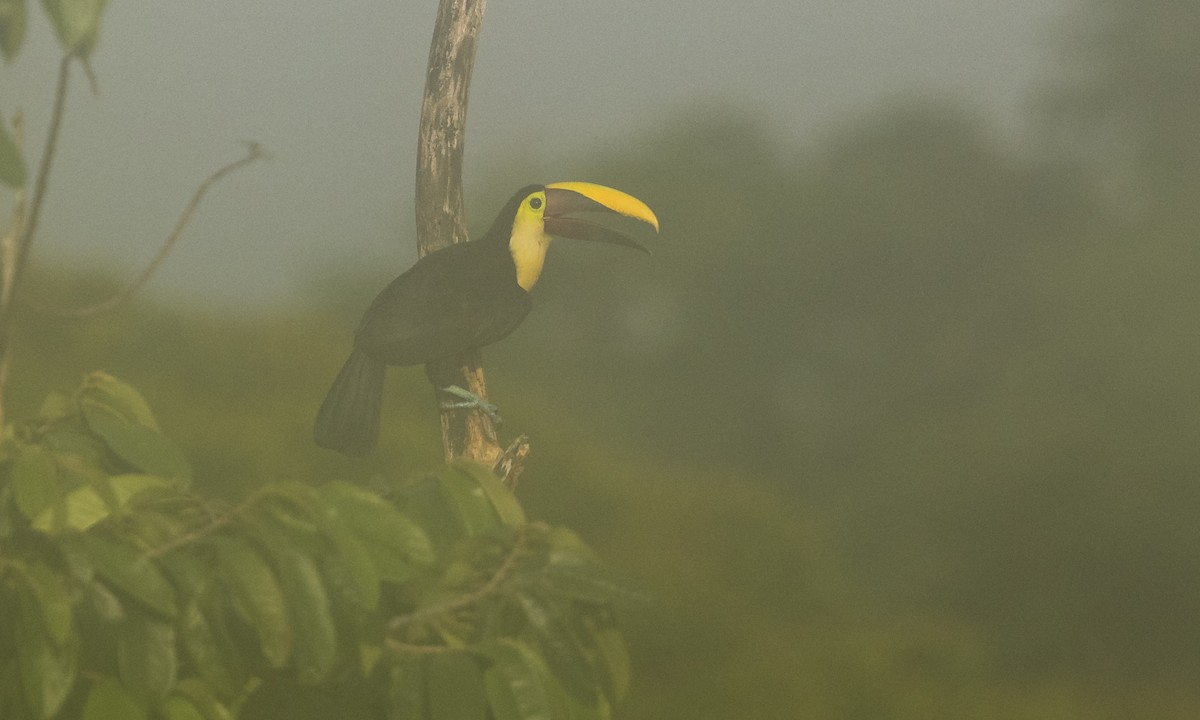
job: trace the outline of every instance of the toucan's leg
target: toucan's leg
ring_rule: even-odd
[[[438,389],[444,393],[457,397],[459,401],[447,401],[440,404],[441,409],[478,409],[487,415],[496,426],[500,425],[502,421],[499,415],[497,406],[484,400],[476,394],[457,385],[450,386]]]

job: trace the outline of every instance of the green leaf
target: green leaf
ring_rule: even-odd
[[[136,497],[147,491],[172,489],[172,485],[161,476],[131,473],[111,476],[108,481],[108,485],[120,509],[128,507]]]
[[[171,695],[159,706],[159,712],[164,720],[206,720],[205,716],[197,706],[187,697],[180,695]]]
[[[547,534],[551,549],[550,561],[555,564],[566,565],[597,565],[601,562],[599,557],[574,531],[564,527],[552,527]]]
[[[615,627],[588,622],[592,643],[596,651],[606,691],[614,702],[624,698],[628,693],[631,682],[631,665],[627,647],[622,635]]]
[[[649,602],[645,594],[627,587],[616,580],[602,567],[587,565],[559,565],[552,562],[544,568],[542,578],[547,587],[558,594],[595,604],[613,604],[625,606],[644,606]]]
[[[547,564],[543,571],[543,580],[555,593],[596,604],[611,604],[643,606],[650,602],[644,593],[626,586],[601,565],[597,556],[575,533],[565,528],[554,528],[549,532],[550,550]]]
[[[422,475],[400,485],[397,489],[397,504],[424,529],[436,547],[444,549],[450,547],[462,537],[462,529],[456,513],[442,488],[440,480],[432,475]]]
[[[568,618],[564,617],[560,608],[533,595],[521,593],[518,599],[542,650],[547,664],[553,674],[568,692],[586,703],[594,703],[597,693],[597,678],[589,657],[574,636]]]
[[[215,579],[215,569],[209,559],[196,552],[183,551],[181,552],[171,551],[158,558],[159,565],[173,585],[177,588],[183,597],[193,598],[207,591]]]
[[[155,564],[144,553],[129,545],[101,534],[91,534],[82,545],[97,574],[119,589],[163,615],[172,619],[177,615],[176,596],[174,588]]]
[[[222,628],[213,626],[201,608],[198,599],[193,598],[183,610],[179,626],[181,644],[196,673],[214,688],[223,696],[232,696],[239,688],[234,678],[240,676],[241,659],[233,645],[221,636]]]
[[[455,467],[447,467],[437,473],[441,491],[453,510],[467,536],[476,536],[492,530],[500,526],[500,518],[487,493],[471,475]]]
[[[89,484],[95,485],[105,480],[109,474],[107,464],[109,453],[106,445],[98,438],[81,426],[73,424],[59,427],[43,436],[43,444],[53,457],[58,468],[60,486],[68,488]]]
[[[6,482],[0,478],[0,544],[5,543],[18,534],[17,513],[11,511],[15,504],[11,482]],[[21,525],[23,530],[24,523],[22,521]]]
[[[551,720],[554,716],[554,704],[548,684],[548,671],[535,651],[520,641],[507,638],[500,638],[481,645],[480,649],[492,659],[493,663],[485,673],[485,686],[492,710],[498,720]]]
[[[60,522],[62,527],[79,531],[85,530],[110,516],[114,510],[124,509],[136,495],[148,490],[170,488],[170,484],[161,477],[137,474],[114,475],[106,481],[110,501],[106,501],[100,490],[91,486],[78,487],[67,494],[63,508],[47,508],[32,522],[35,528],[44,532],[54,532]]]
[[[26,703],[35,716],[45,720],[56,714],[69,694],[77,678],[78,660],[78,641],[72,637],[60,648],[42,630],[42,620],[36,608],[26,607],[32,603],[22,603],[21,623],[17,629],[18,644],[17,656]]]
[[[492,716],[496,720],[523,720],[522,709],[518,704],[509,681],[504,674],[494,667],[490,667],[484,674],[484,684]]]
[[[57,472],[53,457],[42,447],[37,445],[23,446],[12,465],[12,480],[16,503],[18,508],[26,518],[32,520],[44,512],[48,513],[61,495],[57,479]]]
[[[425,670],[426,656],[406,654],[397,657],[393,663],[389,675],[388,698],[388,720],[412,720],[426,717]]]
[[[452,652],[432,654],[427,663],[426,686],[431,720],[483,720],[487,707],[487,699],[479,666],[473,656],[465,652]]]
[[[412,563],[431,565],[434,559],[431,542],[422,529],[379,496],[363,488],[342,482],[331,482],[321,487],[318,492],[322,499],[336,510],[341,519],[362,539],[378,570],[381,578],[401,582],[409,579],[412,574]]]
[[[229,709],[217,698],[212,689],[199,680],[191,678],[179,682],[177,688],[178,693],[191,701],[200,711],[202,717],[206,720],[233,720],[233,716]]]
[[[174,627],[168,623],[146,617],[138,613],[131,613],[122,625],[117,641],[117,654],[119,675],[124,685],[138,697],[151,703],[162,699],[175,683],[177,668]]]
[[[94,565],[86,551],[86,543],[81,535],[74,534],[62,536],[57,542],[64,566],[68,576],[78,583],[86,585],[94,585],[93,581],[95,574]]]
[[[11,432],[5,432],[6,429],[0,428],[0,464],[4,464],[11,463],[17,454],[19,449],[17,443],[13,438]]]
[[[40,609],[42,622],[50,637],[57,646],[64,646],[71,636],[72,626],[71,598],[64,583],[63,578],[42,562],[36,561],[22,569],[26,583]]]
[[[293,678],[277,673],[263,679],[250,691],[237,709],[238,717],[252,720],[373,720],[377,714],[367,711],[365,694],[360,692],[331,692],[331,688],[302,685]],[[354,679],[347,678],[353,687]]]
[[[72,395],[60,390],[53,390],[47,394],[38,412],[39,418],[53,420],[69,417],[75,413],[75,402]],[[0,0],[1,4],[8,0]]]
[[[190,479],[192,471],[187,459],[173,442],[156,431],[144,425],[132,422],[111,407],[92,400],[84,400],[80,403],[89,428],[104,440],[113,453],[134,467],[151,474],[164,477]]]
[[[378,608],[381,593],[379,572],[370,551],[354,532],[350,530],[336,508],[326,507],[318,519],[321,531],[333,544],[338,554],[334,561],[341,565],[352,582],[358,603],[366,610],[373,611]]]
[[[315,503],[308,503],[303,507],[298,507],[293,503],[268,495],[260,502],[255,504],[249,511],[249,524],[258,532],[262,533],[273,543],[280,544],[307,555],[317,556],[326,550],[327,543],[312,515],[315,510],[310,510],[309,504],[315,507]]]
[[[102,621],[116,623],[125,616],[125,609],[120,599],[102,583],[89,583],[85,591],[88,600],[97,617]]]
[[[0,118],[0,183],[13,188],[20,188],[24,186],[26,179],[26,171],[24,162],[18,149],[12,141],[6,124]],[[4,28],[0,28],[1,33]]]
[[[466,461],[458,461],[453,464],[454,468],[466,474],[477,483],[487,496],[502,522],[509,527],[516,528],[522,526],[527,522],[522,508],[514,495],[490,469],[480,464]]]
[[[328,597],[321,576],[315,563],[307,557],[296,553],[275,556],[279,577],[290,609],[294,626],[302,630],[296,636],[295,665],[300,681],[310,683],[319,682],[332,668],[336,659],[337,637]]]
[[[94,49],[98,36],[101,16],[107,0],[41,0],[64,51],[86,59]]]
[[[605,695],[597,695],[594,700],[587,703],[562,690],[559,694],[559,699],[565,708],[563,715],[571,720],[612,720],[612,707]]]
[[[127,689],[114,679],[102,677],[93,684],[84,705],[81,720],[146,720],[149,715],[147,708]]]
[[[246,620],[257,630],[263,655],[276,668],[284,667],[291,654],[293,645],[293,634],[283,593],[273,571],[257,550],[243,540],[225,538],[214,538],[221,573],[231,584],[239,606],[246,614]]]
[[[364,675],[371,675],[383,655],[383,648],[376,644],[364,642],[359,642],[358,649],[358,653],[359,667]]]
[[[112,507],[105,502],[96,488],[91,486],[83,486],[69,492],[62,503],[45,509],[34,519],[32,524],[35,529],[47,533],[58,533],[65,529],[83,531],[102,521],[112,514]]]
[[[81,394],[83,399],[93,401],[105,406],[118,414],[125,420],[158,431],[159,427],[147,402],[135,388],[111,376],[101,372],[93,372],[85,378]]]
[[[11,62],[15,57],[23,43],[26,26],[25,0],[0,0],[0,54],[6,62]]]

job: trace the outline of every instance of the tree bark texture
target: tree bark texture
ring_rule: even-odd
[[[418,254],[422,256],[439,249],[468,239],[465,223],[462,178],[465,126],[469,86],[479,31],[487,0],[440,0],[429,57],[420,123],[416,186],[416,211]],[[495,429],[487,416],[478,410],[443,410],[441,414],[443,441],[446,459],[466,458],[492,466],[502,455]],[[436,388],[458,385],[486,399],[486,386],[479,351],[427,365],[427,375]]]

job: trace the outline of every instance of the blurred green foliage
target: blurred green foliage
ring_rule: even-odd
[[[379,478],[370,486],[345,482],[263,481],[235,505],[191,491],[191,465],[161,429],[145,400],[133,388],[104,373],[90,373],[76,393],[52,393],[36,416],[7,425],[0,441],[0,651],[0,716],[13,720],[129,720],[136,718],[251,720],[326,718],[337,711],[356,718],[605,720],[629,690],[629,654],[613,620],[615,607],[644,602],[600,565],[594,553],[570,530],[527,520],[519,503],[489,468],[461,461],[404,482]]]
[[[499,177],[472,196],[478,227],[512,188],[530,180],[574,177],[612,184],[649,201],[664,225],[651,260],[556,242],[529,320],[515,335],[486,353],[492,390],[510,429],[531,434],[535,448],[519,494],[530,515],[576,528],[605,558],[652,592],[659,607],[627,617],[634,671],[628,718],[1192,718],[1200,715],[1200,452],[1200,335],[1191,329],[1200,313],[1200,125],[1199,12],[1192,3],[1089,2],[1082,34],[1065,38],[1079,70],[1043,92],[1030,143],[1015,149],[954,101],[898,103],[849,121],[802,153],[785,151],[753,115],[729,106],[687,108],[618,148],[573,158],[493,158]],[[346,351],[357,315],[388,277],[350,271],[315,283],[311,304],[269,317],[214,315],[148,300],[116,316],[80,326],[26,317],[12,370],[14,411],[31,413],[48,387],[72,387],[85,369],[102,368],[134,381],[159,409],[160,423],[194,461],[196,481],[235,498],[270,479],[395,477],[438,464],[440,451],[431,392],[418,369],[390,373],[382,448],[358,462],[317,451],[308,440],[312,415]],[[103,282],[43,272],[39,296],[72,299],[103,295]]]

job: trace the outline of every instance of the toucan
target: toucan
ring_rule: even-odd
[[[603,242],[647,251],[641,244],[617,230],[571,215],[597,211],[623,215],[647,223],[658,232],[658,219],[645,203],[621,191],[592,183],[574,181],[526,186],[512,196],[483,237],[449,246],[424,256],[382,290],[367,309],[355,333],[353,351],[341,369],[317,413],[313,439],[320,446],[350,455],[365,455],[373,449],[378,437],[385,370],[388,365],[408,366],[429,363],[489,345],[510,335],[532,308],[530,292],[541,274],[551,236]]]

